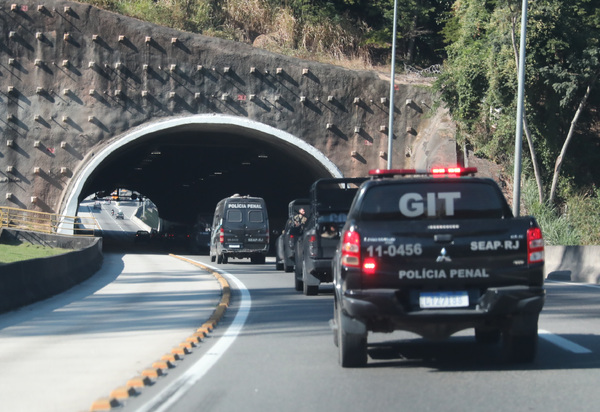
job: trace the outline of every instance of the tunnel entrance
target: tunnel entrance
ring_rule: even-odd
[[[320,177],[342,177],[339,169],[322,153],[302,140],[278,129],[248,119],[231,116],[197,115],[153,123],[139,128],[118,138],[95,154],[77,175],[65,198],[63,214],[75,216],[79,202],[91,194],[102,191],[109,193],[119,187],[134,190],[151,199],[158,208],[162,220],[192,225],[200,216],[211,217],[218,201],[234,194],[258,196],[265,199],[273,229],[282,227],[286,217],[288,203],[295,198],[307,197],[310,185]]]

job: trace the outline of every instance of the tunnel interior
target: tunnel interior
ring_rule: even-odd
[[[157,206],[161,219],[169,222],[192,226],[200,218],[209,222],[219,200],[234,194],[257,196],[266,200],[271,229],[281,229],[287,217],[287,204],[294,199],[307,197],[311,184],[319,178],[332,177],[331,172],[313,156],[289,142],[257,131],[223,126],[186,125],[147,134],[115,150],[90,174],[81,191],[79,201],[92,194],[99,192],[110,193],[119,187],[135,191],[148,198]]]

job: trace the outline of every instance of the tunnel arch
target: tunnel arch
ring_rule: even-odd
[[[304,159],[307,166],[313,169],[315,174],[321,177],[343,177],[341,171],[325,154],[296,136],[268,125],[245,118],[227,115],[203,114],[173,118],[144,124],[117,137],[113,138],[111,142],[92,155],[83,167],[78,171],[72,184],[65,190],[64,199],[62,203],[61,213],[69,216],[76,216],[78,205],[84,195],[84,189],[91,179],[94,179],[94,174],[106,164],[109,159],[132,145],[144,142],[150,144],[156,137],[166,133],[179,133],[199,131],[206,133],[227,133],[247,137],[271,146],[277,151],[286,151]]]

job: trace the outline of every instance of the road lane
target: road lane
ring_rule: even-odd
[[[101,270],[87,281],[58,296],[0,316],[0,409],[8,411],[87,411],[96,399],[109,396],[110,392],[135,377],[188,337],[210,317],[220,299],[220,285],[212,275],[188,263],[167,255],[129,254],[106,254]]]
[[[548,315],[543,311],[539,326],[551,333],[589,349],[587,353],[575,353],[544,339],[540,339],[539,356],[532,364],[518,365],[506,364],[502,359],[499,345],[483,346],[475,343],[472,331],[462,332],[443,342],[426,341],[410,333],[371,334],[369,338],[369,363],[365,369],[342,369],[337,363],[337,352],[327,323],[332,314],[331,285],[325,285],[318,296],[307,297],[293,291],[293,275],[274,271],[273,265],[251,265],[243,261],[234,261],[226,265],[218,265],[240,280],[250,292],[253,305],[245,325],[235,341],[203,378],[167,411],[219,411],[242,410],[279,411],[283,409],[297,411],[353,411],[363,409],[413,411],[462,411],[467,410],[490,411],[528,410],[535,411],[561,411],[568,410],[595,411],[600,400],[600,392],[595,388],[600,369],[600,325],[596,311],[599,290],[560,284],[548,284]],[[231,307],[210,341],[217,342],[223,330],[235,316],[240,295],[234,291]],[[135,411],[144,403],[144,395],[126,404],[124,411]],[[164,383],[159,382],[153,390],[159,390]],[[195,257],[209,264],[207,257]]]

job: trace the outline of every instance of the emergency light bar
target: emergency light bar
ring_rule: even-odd
[[[447,176],[457,176],[474,175],[477,171],[477,167],[470,167],[466,168],[458,167],[443,168],[437,167],[429,170],[403,169],[375,169],[369,171],[369,175],[374,178],[381,177],[387,177],[413,175],[415,176],[420,175]]]

